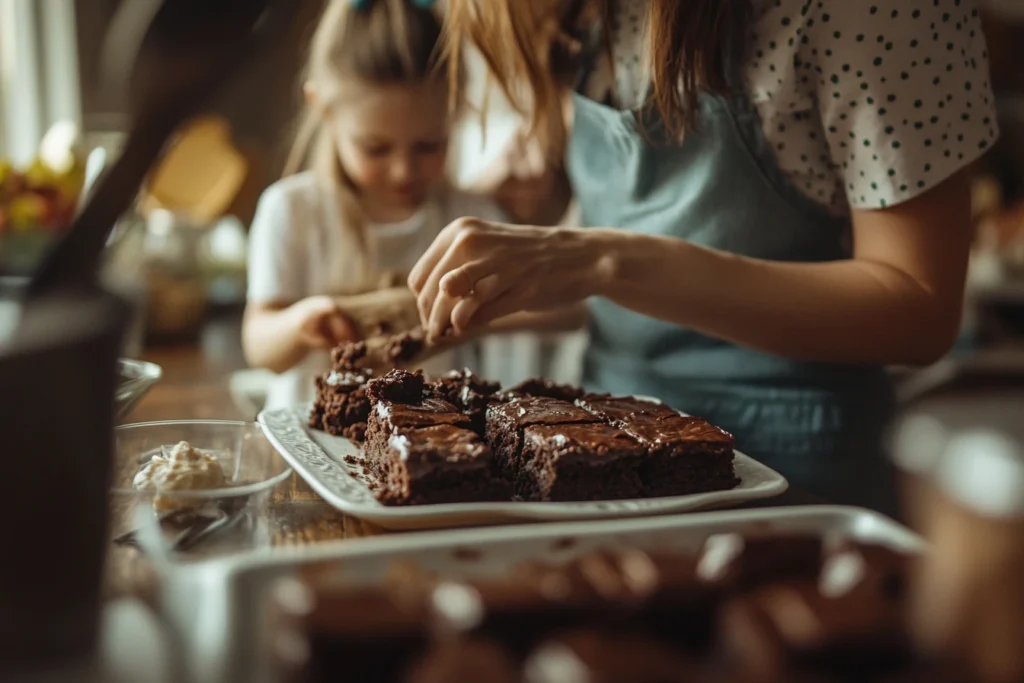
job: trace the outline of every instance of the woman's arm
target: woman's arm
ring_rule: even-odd
[[[724,339],[775,354],[811,360],[865,363],[927,364],[946,354],[958,334],[971,232],[969,192],[963,173],[932,191],[887,210],[853,211],[854,256],[851,260],[817,264],[783,263],[744,258],[675,241],[618,234],[609,238],[615,265],[601,294],[631,310],[678,323]]]
[[[545,310],[597,295],[636,311],[762,351],[800,359],[857,363],[928,363],[944,354],[957,335],[970,238],[969,191],[962,172],[921,196],[886,210],[853,212],[854,258],[828,263],[786,263],[747,258],[690,244],[683,240],[630,233],[623,230],[533,230],[462,221],[446,229],[410,275],[410,285],[419,295],[420,312],[434,334],[450,321],[459,329],[520,311]]]

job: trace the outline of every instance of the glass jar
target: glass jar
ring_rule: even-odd
[[[928,657],[954,660],[967,666],[979,683],[1008,683],[1024,680],[1024,549],[1024,385],[1012,386],[1000,372],[990,368],[992,382],[969,372],[919,402],[898,426],[895,453],[907,480],[907,502],[911,519],[931,545],[920,562],[915,577],[910,626],[918,647]]]
[[[181,216],[162,209],[157,209],[148,213],[144,245],[145,281],[147,307],[146,316],[146,338],[150,341],[192,341],[198,336],[204,319],[208,301],[207,289],[201,266],[200,251],[206,231],[205,227],[196,225]]]

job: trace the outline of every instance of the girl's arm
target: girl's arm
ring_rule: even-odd
[[[599,295],[635,311],[766,352],[809,360],[857,363],[929,363],[946,353],[958,331],[970,236],[970,198],[965,174],[960,173],[919,197],[885,210],[853,212],[854,254],[850,260],[824,263],[789,263],[753,259],[697,246],[679,239],[650,236],[612,229],[582,230],[510,227],[464,219],[446,228],[410,275],[410,285],[418,294],[421,315],[433,335],[451,323],[459,330],[519,311],[546,310]]]
[[[288,370],[303,360],[311,349],[330,349],[343,342],[356,340],[359,334],[331,297],[323,296],[313,296],[291,305],[261,302],[249,302],[246,307],[242,329],[243,352],[250,366],[265,368],[278,373]]]

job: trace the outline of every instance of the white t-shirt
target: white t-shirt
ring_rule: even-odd
[[[256,302],[292,303],[313,295],[354,293],[360,283],[359,256],[351,249],[339,224],[342,215],[337,191],[323,184],[309,171],[280,180],[268,188],[261,197],[251,228],[248,269],[248,300]],[[485,198],[447,190],[439,193],[410,218],[399,223],[370,225],[368,231],[376,261],[372,272],[409,272],[440,231],[453,220],[466,216],[498,221],[505,220],[497,206]],[[313,400],[314,395],[314,377],[330,368],[329,352],[313,351],[295,367],[276,377],[269,390],[267,408],[279,408]],[[431,359],[427,372],[442,372],[466,364],[465,356],[454,352]]]
[[[972,0],[752,0],[753,17],[748,34],[748,53],[744,71],[748,94],[758,112],[766,141],[773,148],[778,165],[797,189],[838,213],[891,206],[908,200],[934,187],[984,153],[998,137],[994,99],[989,80],[988,57],[977,8]],[[650,83],[646,61],[647,0],[616,0],[612,29],[612,62],[595,75],[588,96],[601,100],[609,91],[622,109],[636,109],[645,101]]]

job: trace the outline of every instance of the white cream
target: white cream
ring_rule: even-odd
[[[408,438],[401,434],[395,433],[389,438],[389,445],[398,451],[401,461],[404,462],[408,460],[410,442]]]
[[[147,462],[136,475],[133,481],[133,487],[140,490],[163,491],[189,491],[213,489],[224,487],[226,480],[223,469],[215,456],[201,451],[183,441],[170,448],[164,447]],[[171,509],[182,506],[180,501],[174,501],[158,495],[154,500],[154,506],[158,509]]]

